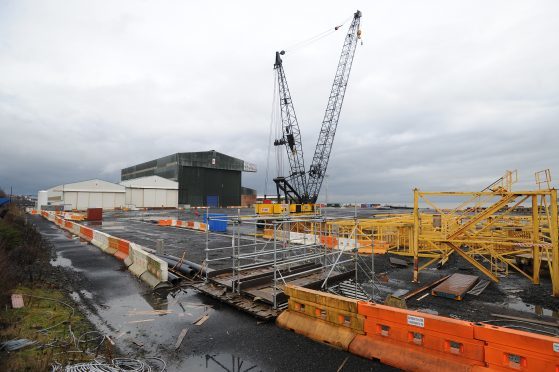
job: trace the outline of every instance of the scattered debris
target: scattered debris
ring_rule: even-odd
[[[380,282],[387,283],[389,281],[389,277],[388,272],[381,272],[383,273],[376,274],[376,279]]]
[[[185,336],[186,336],[188,329],[189,328],[184,328],[179,335],[175,345],[175,350],[178,350],[180,347]]]
[[[203,324],[209,317],[209,314],[204,314],[204,315],[194,322],[193,323],[194,325],[199,326]]]
[[[145,311],[129,311],[128,315],[130,316],[139,315],[164,315],[173,313],[173,311],[171,310],[147,310]]]
[[[389,257],[389,261],[391,265],[401,267],[408,267],[408,265],[407,261],[397,258],[393,257]]]
[[[163,366],[158,371],[166,371],[166,362],[162,359],[158,357],[148,357],[143,360],[139,359],[125,358],[116,358],[110,362],[100,362],[95,360],[91,362],[83,363],[79,363],[71,365],[63,366],[59,364],[52,366],[52,372],[79,372],[83,371],[94,372],[121,371],[148,372],[155,371],[147,362],[151,360],[155,360]]]
[[[429,296],[430,293],[426,293],[417,299],[415,300],[418,301],[419,301],[428,296]]]
[[[127,322],[127,324],[131,324],[145,322],[150,322],[156,320],[152,318],[149,319],[146,319],[133,321]]]
[[[24,306],[23,296],[20,294],[12,294],[11,298],[12,304],[12,308],[16,309],[23,308]]]
[[[37,341],[35,341],[27,339],[13,339],[15,340],[10,340],[0,344],[0,350],[13,351],[15,351],[37,343]]]
[[[490,315],[492,316],[505,319],[520,321],[547,326],[558,327],[559,329],[559,322],[551,322],[539,320],[535,319],[512,316],[501,314],[496,314],[494,313]]]
[[[490,281],[488,280],[480,280],[472,289],[467,292],[467,294],[478,296],[487,288],[490,283]]]
[[[385,305],[403,309],[407,309],[407,307],[405,299],[389,294],[385,300],[384,303]]]
[[[342,370],[346,363],[349,357],[348,355],[343,361],[337,370],[337,372],[340,372]]]
[[[458,300],[462,300],[467,292],[476,284],[479,279],[479,276],[468,275],[464,274],[454,273],[447,279],[440,284],[432,290],[431,294],[434,296],[438,296]]]
[[[143,347],[144,344],[143,343],[136,340],[133,340],[132,342],[139,347]]]

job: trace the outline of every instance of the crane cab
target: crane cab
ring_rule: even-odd
[[[258,215],[271,215],[294,214],[312,214],[317,211],[316,204],[306,203],[308,204],[255,204],[255,213]]]

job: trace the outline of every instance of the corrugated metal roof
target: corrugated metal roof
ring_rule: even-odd
[[[121,170],[121,180],[127,180],[155,174],[170,179],[174,180],[178,178],[178,166],[206,168],[244,172],[256,172],[256,165],[234,157],[212,150],[210,151],[177,153],[125,168]]]
[[[74,183],[70,183],[56,186],[48,190],[54,192],[72,192],[76,191],[85,192],[108,192],[125,193],[125,187],[121,185],[98,179],[91,179],[93,180],[88,180]]]
[[[156,176],[145,176],[147,177],[142,177],[128,180],[120,182],[120,185],[130,188],[157,189],[178,189],[179,187],[178,182],[166,179],[162,177]]]
[[[10,203],[10,199],[8,198],[0,198],[0,206],[4,206],[2,205]]]

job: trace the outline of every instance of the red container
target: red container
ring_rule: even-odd
[[[88,208],[87,211],[87,220],[90,221],[102,221],[102,215],[103,209],[101,208]]]

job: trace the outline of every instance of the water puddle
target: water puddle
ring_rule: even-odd
[[[504,305],[510,309],[511,309],[535,314],[539,316],[547,316],[557,318],[559,318],[559,310],[553,310],[545,308],[540,305],[534,305],[523,302],[520,298],[516,297],[509,297],[509,301]]]
[[[64,257],[58,252],[57,251],[57,256],[56,258],[51,260],[51,265],[57,267],[72,268],[75,272],[80,272],[84,271],[78,268],[74,267],[71,260]]]
[[[181,368],[185,370],[197,371],[218,372],[262,372],[262,369],[258,367],[258,365],[246,359],[230,354],[220,353],[214,354],[210,354],[195,356],[188,358],[181,363]]]

